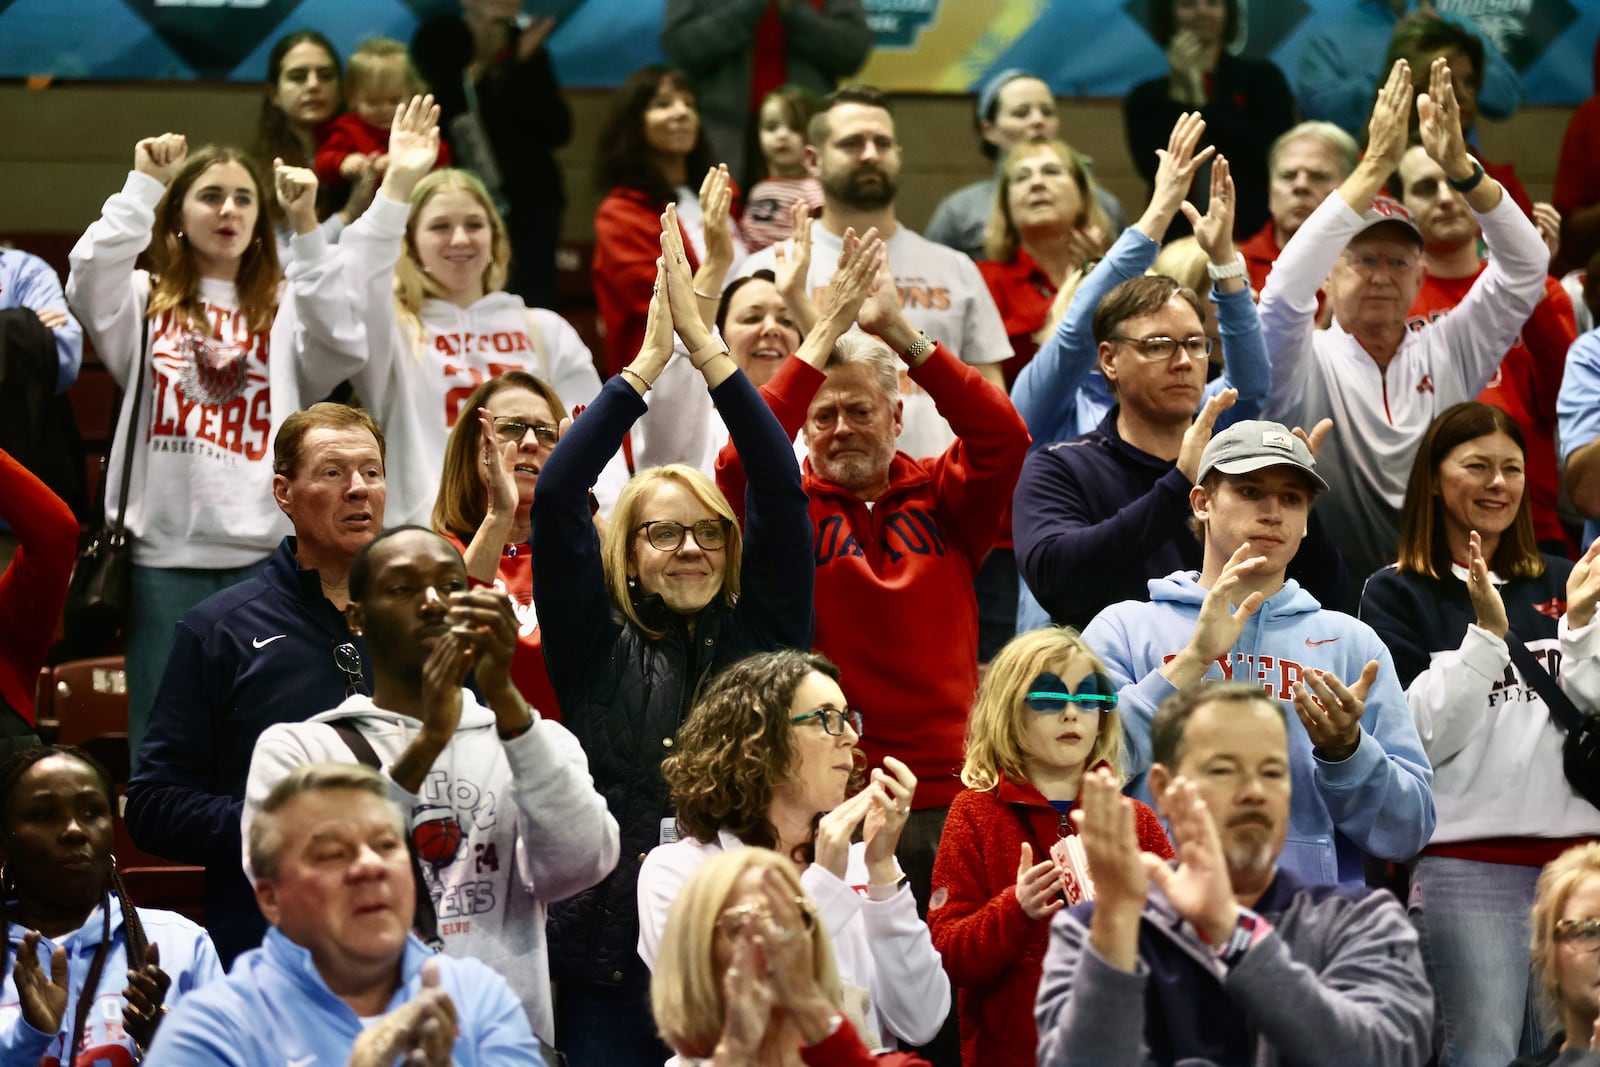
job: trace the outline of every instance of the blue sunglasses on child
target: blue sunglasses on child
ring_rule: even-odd
[[[1116,689],[1110,678],[1099,672],[1091,672],[1080,682],[1075,690],[1068,689],[1060,677],[1050,672],[1043,672],[1030,683],[1023,702],[1030,710],[1044,714],[1057,714],[1069,704],[1077,704],[1080,710],[1102,712],[1114,710],[1118,702]]]

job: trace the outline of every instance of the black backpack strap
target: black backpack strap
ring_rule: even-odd
[[[1508,630],[1505,640],[1513,663],[1528,683],[1543,699],[1552,718],[1562,730],[1569,734],[1575,734],[1580,730],[1584,716],[1560,687],[1558,682],[1543,666],[1514,632]]]
[[[437,916],[418,853],[410,834],[406,833],[405,837],[413,871],[416,897],[414,928],[419,937],[435,951],[442,951],[443,944],[438,932]],[[377,770],[382,770],[382,762],[369,740],[347,719],[328,724],[342,739],[359,762]]]

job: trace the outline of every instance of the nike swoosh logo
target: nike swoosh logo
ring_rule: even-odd
[[[1317,647],[1339,640],[1338,636],[1333,638],[1319,640],[1305,639],[1305,643],[1307,647]]]
[[[259,649],[285,637],[285,634],[279,634],[265,639],[259,638],[251,640],[254,648]],[[293,1063],[289,1067],[301,1067],[300,1063]],[[311,1060],[301,1061],[308,1064]]]

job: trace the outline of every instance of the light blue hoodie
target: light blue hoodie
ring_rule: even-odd
[[[1257,680],[1284,704],[1290,742],[1292,799],[1288,836],[1278,863],[1310,884],[1363,881],[1361,853],[1400,862],[1417,854],[1431,837],[1436,821],[1430,769],[1388,650],[1370,627],[1349,615],[1324,608],[1291,579],[1248,620],[1231,654],[1207,670],[1207,679]],[[1195,572],[1178,572],[1149,582],[1150,602],[1127,601],[1107,607],[1086,628],[1082,637],[1101,656],[1118,687],[1130,794],[1149,801],[1145,775],[1151,762],[1150,731],[1156,708],[1177,689],[1158,669],[1187,646],[1206,593]],[[1368,660],[1378,660],[1380,671],[1364,706],[1361,743],[1350,758],[1333,764],[1313,756],[1310,740],[1293,709],[1291,687],[1308,668],[1329,671],[1347,684],[1355,682]]]
[[[270,927],[261,947],[239,955],[228,975],[187,998],[162,1022],[146,1061],[166,1067],[256,1067],[270,1064],[291,1067],[344,1067],[364,1024],[351,1008],[328,988],[307,949],[289,940],[277,927]],[[400,965],[402,983],[385,1010],[392,1011],[419,994],[423,963],[434,958],[440,966],[440,985],[454,1003],[458,1033],[451,1055],[454,1067],[545,1067],[521,1003],[502,976],[478,960],[435,955],[414,935],[409,936]]]

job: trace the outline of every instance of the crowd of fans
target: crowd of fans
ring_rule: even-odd
[[[1600,715],[1600,539],[1600,417],[1600,334],[1594,333],[1594,101],[1574,115],[1550,206],[1474,148],[1476,116],[1515,110],[1515,72],[1463,23],[1374,0],[1309,45],[1298,98],[1272,63],[1234,57],[1235,0],[1157,0],[1150,12],[1169,70],[1127,97],[1128,144],[1151,193],[1132,223],[1064,132],[1046,83],[1004,70],[977,97],[977,129],[996,176],[949,196],[923,237],[896,216],[903,155],[889,98],[848,78],[871,40],[859,3],[668,3],[661,42],[677,66],[644,67],[616,91],[600,142],[593,275],[606,352],[550,309],[563,196],[551,153],[571,132],[544,44],[553,26],[508,0],[466,0],[403,43],[376,39],[348,58],[311,30],[275,45],[253,154],[165,133],[138,141],[129,175],[73,249],[65,288],[31,256],[0,251],[0,327],[58,394],[77,378],[85,338],[123,391],[105,507],[126,509],[132,606],[123,631],[133,772],[125,790],[85,751],[38,743],[31,689],[72,572],[73,515],[28,466],[0,451],[0,515],[20,547],[0,579],[0,914],[9,942],[0,989],[0,1063],[655,1066],[1333,1064],[1501,1067],[1600,1062],[1600,814],[1566,743],[1568,717]],[[203,926],[129,900],[112,852],[120,806],[136,845],[206,871]],[[1385,68],[1341,57],[1370,36]]]

